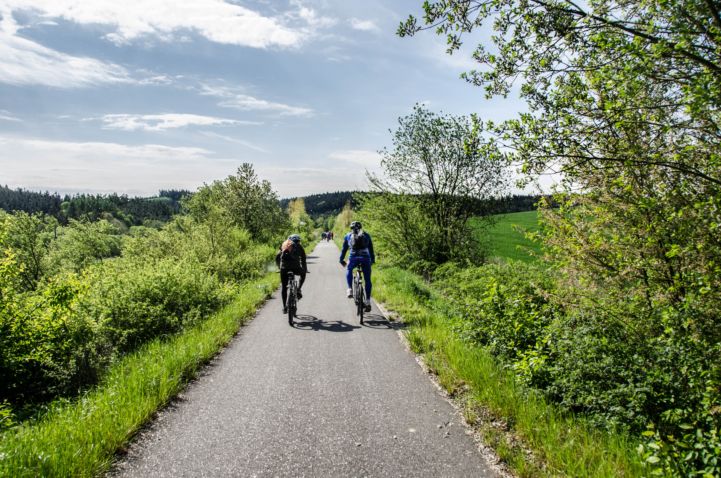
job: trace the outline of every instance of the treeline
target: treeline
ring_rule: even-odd
[[[63,224],[67,224],[70,219],[81,219],[96,220],[110,215],[121,222],[126,226],[163,222],[167,222],[174,215],[179,213],[181,209],[181,200],[191,194],[188,190],[161,190],[158,196],[144,198],[113,194],[105,195],[81,194],[61,196],[57,193],[28,191],[20,188],[14,190],[4,186],[0,186],[0,209],[10,212],[19,211],[30,213],[42,213],[53,217]]]
[[[355,205],[354,195],[358,192],[350,191],[338,191],[319,194],[315,194],[297,198],[285,199],[281,200],[281,207],[286,208],[290,202],[296,199],[300,199],[304,200],[306,212],[314,219],[327,216],[335,216],[340,212],[346,203],[350,202],[352,206]]]
[[[357,208],[359,196],[373,196],[376,192],[344,191],[311,195],[300,198],[285,199],[281,200],[281,207],[285,209],[293,199],[303,199],[306,211],[313,219],[317,219],[330,216],[334,217],[338,215],[347,204],[352,208]],[[542,195],[505,195],[500,197],[482,198],[468,198],[469,206],[475,215],[481,216],[534,210]]]
[[[264,275],[278,245],[292,227],[308,236],[313,226],[302,208],[302,201],[294,202],[290,215],[280,208],[278,199],[267,181],[259,180],[250,164],[245,164],[232,176],[202,187],[186,200],[187,213],[176,215],[160,228],[143,226],[119,227],[116,221],[69,218],[64,226],[52,215],[41,212],[0,212],[0,384],[0,429],[11,427],[32,415],[44,404],[58,397],[72,397],[96,383],[110,364],[149,341],[175,334],[198,323],[232,299],[243,282]],[[187,195],[183,192],[164,192],[166,201],[177,201]]]

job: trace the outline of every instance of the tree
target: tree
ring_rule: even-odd
[[[428,27],[447,37],[450,53],[458,50],[465,35],[488,24],[494,29],[493,46],[479,44],[473,55],[482,67],[463,76],[467,81],[485,88],[486,96],[507,95],[517,83],[530,111],[509,122],[490,126],[512,161],[520,163],[531,175],[554,169],[564,174],[566,194],[558,196],[562,208],[546,211],[546,238],[554,261],[567,276],[565,304],[593,318],[602,309],[629,333],[647,337],[646,367],[661,379],[649,393],[657,401],[649,404],[649,417],[656,430],[656,449],[672,451],[651,461],[662,462],[666,473],[717,475],[719,438],[721,419],[713,410],[721,404],[721,328],[719,324],[721,304],[721,114],[721,4],[711,0],[636,1],[598,0],[577,3],[570,0],[448,0],[424,3],[423,26],[412,16],[399,27],[399,35],[412,35]]]
[[[20,264],[19,275],[23,287],[26,291],[34,290],[47,269],[46,260],[51,242],[58,225],[56,219],[41,213],[30,214],[23,212],[18,212],[13,215],[7,214],[0,215],[0,231],[3,231],[0,247],[13,254],[16,261]]]
[[[411,114],[399,119],[399,126],[392,136],[392,149],[381,150],[384,177],[369,176],[373,188],[383,196],[377,198],[367,198],[363,205],[364,214],[370,218],[383,219],[383,225],[374,233],[391,248],[396,257],[427,264],[440,264],[449,260],[472,257],[479,252],[468,225],[469,219],[476,214],[478,201],[490,198],[502,192],[506,182],[506,164],[493,143],[484,139],[481,122],[475,117],[468,117],[436,114],[417,104]]]
[[[303,198],[299,198],[289,201],[287,209],[292,231],[301,235],[304,240],[310,240],[314,227],[314,222],[306,211],[305,202]]]
[[[280,207],[278,198],[268,181],[259,179],[250,163],[243,163],[238,169],[235,175],[230,176],[220,183],[223,196],[223,203],[235,224],[248,230],[253,238],[262,241],[267,241],[287,230],[288,226],[288,217]]]
[[[243,228],[249,232],[253,239],[265,242],[285,233],[289,225],[288,216],[281,208],[276,194],[268,181],[259,179],[250,163],[244,163],[238,169],[236,174],[202,187],[183,204],[198,221],[208,221],[213,228],[213,235],[220,233],[225,226],[233,225]]]
[[[710,185],[721,186],[718,151],[721,139],[718,111],[721,106],[721,20],[718,2],[706,0],[661,2],[652,0],[631,3],[611,0],[590,1],[587,8],[569,0],[500,0],[466,1],[451,0],[425,3],[424,27],[412,16],[398,28],[400,36],[412,35],[425,28],[436,28],[437,33],[447,35],[450,53],[462,45],[462,36],[487,23],[493,23],[496,54],[488,46],[478,45],[473,57],[485,67],[462,75],[469,81],[485,88],[487,96],[507,95],[518,79],[522,81],[521,94],[528,101],[531,112],[506,125],[507,139],[528,170],[537,172],[555,164],[573,180],[582,180],[582,171],[626,165],[663,167]],[[606,140],[640,128],[648,132],[648,139],[666,139],[667,147],[636,157],[626,148],[605,148]]]

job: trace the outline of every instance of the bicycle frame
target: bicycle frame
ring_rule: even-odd
[[[363,324],[365,291],[365,284],[361,265],[359,264],[354,268],[353,293],[354,300],[356,307],[356,312],[360,319],[360,323]]]
[[[287,285],[288,293],[287,300],[288,320],[290,325],[293,326],[293,319],[296,315],[297,311],[297,290],[298,284],[294,273],[290,272],[288,275],[288,287]]]

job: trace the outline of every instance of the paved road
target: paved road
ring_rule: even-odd
[[[294,477],[328,476],[441,477],[494,476],[452,407],[445,401],[400,341],[396,332],[375,307],[361,328],[350,300],[346,298],[342,270],[337,262],[338,250],[334,244],[322,242],[309,257],[310,270],[299,306],[297,325],[292,329],[282,314],[279,291],[220,356],[132,445],[127,455],[110,473],[114,476],[132,477],[267,476]]]

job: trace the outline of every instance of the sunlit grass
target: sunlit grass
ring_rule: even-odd
[[[122,448],[145,422],[184,387],[188,380],[232,338],[243,323],[253,316],[258,307],[277,286],[278,274],[270,274],[260,280],[246,284],[235,301],[197,326],[165,341],[156,340],[127,356],[110,369],[100,385],[77,400],[55,402],[45,416],[32,423],[27,423],[0,436],[0,476],[17,477],[56,476],[96,476],[109,467],[116,451]]]
[[[641,475],[643,470],[634,442],[625,435],[598,431],[586,425],[582,419],[562,413],[539,394],[520,385],[510,371],[506,369],[485,349],[461,341],[453,332],[446,312],[448,305],[418,277],[396,268],[378,268],[375,273],[374,290],[375,298],[400,315],[408,325],[407,336],[413,350],[422,355],[442,386],[464,404],[465,418],[482,433],[484,439],[518,476],[620,477]],[[418,291],[423,289],[425,293],[419,296]]]
[[[538,221],[538,213],[534,211],[496,215],[497,222],[491,227],[487,231],[477,228],[478,220],[471,220],[471,226],[475,229],[478,239],[487,246],[490,256],[502,258],[519,260],[527,262],[535,261],[541,250],[539,244],[526,238],[524,232],[536,232],[539,228]]]

